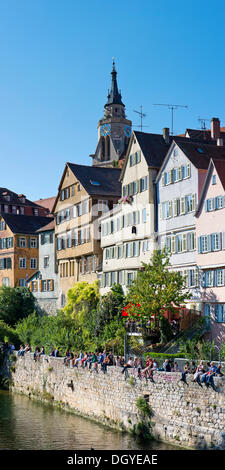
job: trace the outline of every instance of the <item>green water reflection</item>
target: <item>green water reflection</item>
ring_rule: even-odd
[[[130,435],[112,431],[100,425],[94,423],[89,420],[61,411],[50,406],[45,406],[37,402],[30,400],[26,397],[2,391],[0,391],[0,450],[55,450],[72,449],[76,450],[87,449],[129,450],[164,449],[177,449],[172,446],[165,444],[156,442],[140,443]]]

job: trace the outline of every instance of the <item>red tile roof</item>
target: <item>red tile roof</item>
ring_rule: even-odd
[[[45,199],[41,199],[37,201],[35,201],[35,204],[37,204],[45,208],[49,209],[50,213],[51,213],[56,199],[55,195],[54,197],[47,198]]]

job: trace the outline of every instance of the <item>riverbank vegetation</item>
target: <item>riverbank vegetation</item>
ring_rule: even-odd
[[[37,346],[44,346],[47,354],[53,348],[60,348],[62,356],[67,349],[88,351],[102,350],[106,349],[120,355],[124,353],[124,337],[126,333],[125,325],[127,321],[135,322],[139,325],[144,342],[151,340],[160,350],[160,344],[165,344],[173,338],[174,333],[168,320],[164,314],[178,311],[180,307],[185,305],[185,301],[189,296],[182,276],[169,270],[169,256],[163,249],[162,253],[156,249],[149,264],[144,264],[125,295],[120,284],[114,284],[106,295],[100,297],[98,282],[90,284],[83,282],[78,282],[67,293],[67,302],[64,308],[54,316],[48,315],[40,311],[37,307],[35,298],[28,288],[13,288],[4,286],[0,288],[0,342],[6,342],[13,343],[17,349],[20,344],[29,344],[33,349]],[[217,350],[214,344],[202,340],[200,335],[192,340],[186,339],[180,342],[179,347],[181,357],[203,359],[216,358]],[[221,360],[225,355],[225,344],[221,349]],[[138,345],[137,340],[132,337],[132,342]]]

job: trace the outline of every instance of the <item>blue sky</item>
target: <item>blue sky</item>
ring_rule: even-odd
[[[183,133],[187,127],[200,128],[199,117],[207,119],[218,116],[225,127],[225,66],[224,55],[225,33],[225,2],[168,0],[115,0],[111,2],[100,0],[0,0],[0,122],[1,186],[24,194],[32,200],[56,195],[62,172],[67,161],[88,165],[92,163],[89,155],[95,151],[97,140],[97,124],[103,113],[111,77],[112,57],[115,57],[119,85],[126,108],[127,117],[132,120],[134,130],[141,123],[134,110],[139,110],[141,104],[146,115],[143,131],[160,133],[163,127],[171,127],[171,111],[165,107],[153,106],[154,103],[172,103],[189,106],[174,111],[174,133]]]

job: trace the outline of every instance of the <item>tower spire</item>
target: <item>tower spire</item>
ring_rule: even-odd
[[[111,89],[109,93],[108,94],[108,100],[104,107],[106,107],[110,105],[115,104],[124,106],[121,95],[118,90],[117,79],[117,71],[116,71],[114,58],[113,57],[112,69],[111,76],[112,74],[111,85]]]

